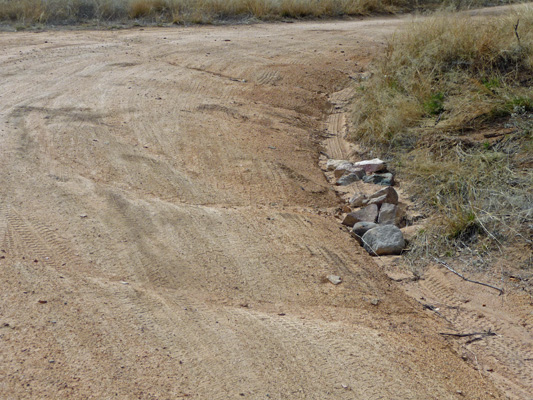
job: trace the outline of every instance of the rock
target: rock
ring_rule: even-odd
[[[386,202],[387,196],[385,195],[375,198],[369,199],[366,202],[366,204],[375,204],[379,206],[384,203]]]
[[[385,162],[381,160],[376,158],[376,159],[360,161],[353,164],[354,166],[359,167],[365,170],[365,172],[369,174],[375,172],[382,171],[386,169],[386,164]]]
[[[364,201],[368,199],[367,198],[365,195],[359,194],[355,194],[349,201],[350,206],[355,208],[356,207],[360,207],[362,206]]]
[[[368,231],[363,235],[362,239],[364,243],[364,248],[372,255],[399,255],[405,246],[405,241],[399,228],[393,225],[382,225]]]
[[[392,186],[394,183],[394,178],[392,174],[393,173],[385,173],[381,174],[378,174],[368,175],[362,178],[365,183],[371,183],[378,184],[386,186]]]
[[[355,224],[354,225],[351,232],[353,237],[361,244],[363,243],[361,238],[363,237],[365,233],[371,229],[378,227],[379,225],[375,223],[371,222],[359,222]]]
[[[339,178],[345,174],[348,170],[353,169],[353,164],[349,162],[345,162],[343,163],[338,165],[336,169],[334,170],[334,174],[335,178]]]
[[[352,211],[351,207],[349,205],[345,205],[342,207],[342,211],[345,213],[348,213]]]
[[[340,276],[332,275],[328,275],[327,278],[332,284],[337,285],[341,283],[342,282],[342,278]]]
[[[376,192],[369,197],[369,204],[378,204],[387,203],[397,205],[399,198],[398,194],[393,187],[388,186]],[[386,196],[384,201],[379,202],[378,198],[382,200],[383,196]]]
[[[349,212],[344,218],[342,222],[342,224],[349,227],[353,227],[357,222],[359,222],[356,217],[355,217],[353,212]]]
[[[349,185],[357,181],[360,181],[363,176],[365,176],[364,171],[362,170],[358,170],[361,172],[351,172],[342,176],[336,181],[336,185],[345,186]]]
[[[326,167],[328,171],[332,171],[336,169],[339,165],[343,163],[347,163],[349,161],[344,160],[340,160],[331,159],[327,160]]]
[[[376,204],[370,205],[363,208],[357,211],[353,212],[347,214],[342,223],[342,224],[347,226],[352,227],[359,222],[376,222],[378,214],[378,208]]]
[[[396,222],[397,209],[398,209],[396,205],[391,204],[387,203],[383,203],[381,206],[379,213],[378,220],[378,224],[383,225],[394,225]]]
[[[397,207],[396,220],[395,225],[399,227],[400,228],[405,227],[407,222],[407,212],[409,208],[408,204],[402,203],[401,202],[397,204],[398,209]]]
[[[353,226],[352,231],[355,234],[361,237],[368,231],[379,226],[378,224],[371,222],[363,221],[357,223]]]

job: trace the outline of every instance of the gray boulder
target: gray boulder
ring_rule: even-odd
[[[336,181],[336,185],[345,186],[355,182],[361,180],[364,175],[365,177],[365,173],[363,170],[359,169],[355,169],[351,171],[349,170]]]
[[[335,178],[339,178],[351,169],[353,169],[353,164],[349,162],[345,162],[341,164],[340,164],[335,168],[334,173]]]
[[[396,205],[387,203],[383,203],[381,206],[379,213],[378,220],[378,224],[383,225],[393,225],[396,223],[396,219],[398,207]]]
[[[394,188],[390,186],[388,186],[376,192],[369,197],[368,204],[377,204],[379,205],[385,203],[394,204],[394,205],[398,204],[399,197],[398,194]]]
[[[351,232],[352,236],[361,244],[362,244],[362,240],[361,239],[364,235],[366,232],[379,226],[378,224],[371,222],[359,222],[355,224],[354,225]]]
[[[377,219],[378,215],[378,209],[377,205],[371,205],[354,212],[348,213],[344,219],[342,223],[347,226],[352,227],[359,222],[371,222],[375,223]]]
[[[355,194],[349,201],[350,206],[355,208],[356,207],[361,207],[364,203],[365,200],[367,200],[367,197],[363,194]]]
[[[392,173],[381,173],[383,174],[378,174],[368,175],[362,178],[365,183],[370,183],[377,184],[385,186],[392,186],[394,183],[394,178]]]
[[[382,225],[368,231],[363,235],[362,240],[364,244],[364,248],[372,255],[397,255],[401,253],[405,246],[405,241],[402,233],[399,228],[393,225]]]

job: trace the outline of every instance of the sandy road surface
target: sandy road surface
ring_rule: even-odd
[[[364,21],[170,29],[138,29],[116,32],[1,33],[0,38],[0,377],[0,398],[283,399],[476,399],[502,398],[497,389],[453,352],[439,336],[440,322],[397,290],[331,217],[337,199],[317,166],[318,144],[330,107],[327,96],[343,88],[399,22],[395,20]],[[344,282],[336,287],[324,281],[327,274],[342,275]]]

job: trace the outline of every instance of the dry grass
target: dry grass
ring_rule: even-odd
[[[530,246],[533,226],[533,175],[532,171],[533,111],[533,91],[531,87],[533,68],[533,8],[519,8],[512,16],[479,19],[455,14],[443,14],[414,22],[390,41],[385,56],[374,63],[373,77],[360,86],[360,94],[355,101],[353,139],[382,152],[383,156],[390,158],[398,176],[411,183],[409,188],[412,195],[428,208],[428,213],[434,216],[430,228],[417,248],[441,253],[444,249],[474,247],[487,250],[517,240]]]
[[[88,20],[115,21],[139,20],[150,22],[161,22],[208,23],[227,20],[241,20],[245,19],[274,20],[282,18],[323,17],[337,17],[347,15],[363,15],[376,12],[389,13],[413,8],[416,2],[412,0],[0,0],[0,21],[8,21],[26,24],[37,23],[75,23]]]

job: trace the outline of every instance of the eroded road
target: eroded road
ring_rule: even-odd
[[[496,388],[453,352],[439,334],[442,323],[404,295],[338,225],[332,215],[339,202],[317,165],[320,141],[331,106],[327,97],[348,85],[352,74],[359,72],[400,22],[392,19],[343,22],[311,23],[109,31],[66,31],[0,34],[0,300],[0,398],[283,399],[503,399]],[[344,283],[334,287],[324,279],[329,274],[341,275]]]

